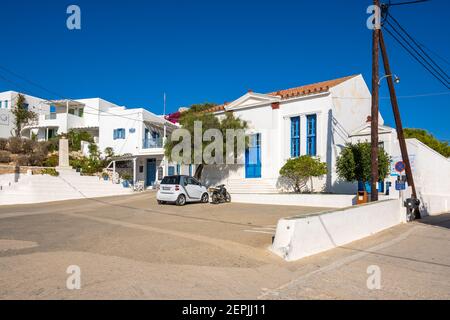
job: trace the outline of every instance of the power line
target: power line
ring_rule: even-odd
[[[450,78],[446,72],[426,53],[422,48],[418,42],[409,34],[391,14],[388,14],[389,18],[391,18],[397,25],[406,35],[419,49],[441,72],[445,75],[447,79],[450,79]],[[387,23],[391,26],[392,26],[389,22],[389,20],[387,20]]]
[[[421,3],[431,1],[429,0],[417,0],[413,1],[410,1],[398,3],[391,3],[390,0],[388,6],[392,6],[405,5]]]
[[[436,52],[432,50],[423,44],[421,43],[419,43],[419,47],[420,46],[426,49],[431,53],[433,54],[438,58],[448,65],[450,65],[450,64],[449,60],[448,60],[440,55]]]
[[[393,29],[391,30],[396,33],[404,42],[407,45],[422,59],[422,62],[424,62],[434,71],[433,74],[437,76],[448,84],[448,80],[446,80],[444,75],[435,68],[430,62],[426,60],[421,53],[417,51],[417,49],[412,46],[408,41],[399,31],[395,29],[395,27],[391,25],[388,20],[388,22],[389,26]],[[411,50],[408,50],[409,53],[413,55],[417,58],[417,56],[412,53]],[[386,27],[385,30],[389,31]],[[428,67],[427,70],[431,71]],[[398,41],[399,41],[397,37],[396,39]]]
[[[437,75],[415,55],[414,54],[409,48],[398,39],[398,37],[393,34],[389,29],[385,27],[385,31],[389,33],[409,54],[426,69],[440,82],[448,89],[450,89],[450,88],[447,83],[446,83]]]
[[[55,95],[63,99],[79,104],[81,102],[66,97],[39,84],[31,80],[27,79],[27,78],[12,71],[5,67],[0,65],[0,69],[1,69],[16,77],[21,79],[32,85],[53,95]],[[121,117],[121,118],[133,121],[139,121],[145,124],[145,120],[139,120],[122,115],[120,115],[110,112],[97,109],[88,105],[85,105],[85,107],[92,109],[99,112],[100,115],[100,113],[104,113],[117,117]],[[23,88],[23,86],[19,85],[16,83],[2,76],[2,78],[9,82],[14,84],[19,87]],[[50,103],[52,102],[51,100],[43,99],[44,100]],[[168,121],[163,118],[162,120],[166,121]]]

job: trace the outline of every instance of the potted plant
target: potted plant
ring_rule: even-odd
[[[102,179],[103,177],[104,181],[108,181],[109,179],[109,174],[107,172],[103,172],[102,175]]]
[[[128,188],[130,185],[130,183],[132,179],[131,175],[126,173],[122,175],[122,183],[123,187]]]

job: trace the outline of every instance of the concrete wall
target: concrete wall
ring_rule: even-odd
[[[449,212],[450,208],[450,160],[444,157],[421,142],[416,139],[407,139],[407,146],[409,155],[414,157],[413,170],[414,180],[418,197],[421,201],[421,215],[432,215]]]
[[[303,217],[296,217],[281,219],[278,223],[274,240],[271,251],[288,261],[293,261],[331,249],[369,236],[404,222],[406,213],[399,200],[387,200],[374,203]]]
[[[343,208],[351,206],[356,203],[356,196],[354,195],[321,194],[285,194],[281,193],[279,194],[232,194],[232,198],[233,202],[278,205],[308,206],[316,207],[337,208]]]

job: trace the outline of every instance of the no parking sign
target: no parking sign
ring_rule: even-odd
[[[399,161],[397,162],[396,162],[394,167],[395,169],[398,173],[402,173],[405,169],[405,165],[403,161]]]

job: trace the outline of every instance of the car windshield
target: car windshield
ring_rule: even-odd
[[[180,176],[165,176],[161,182],[161,184],[170,185],[180,184]]]

